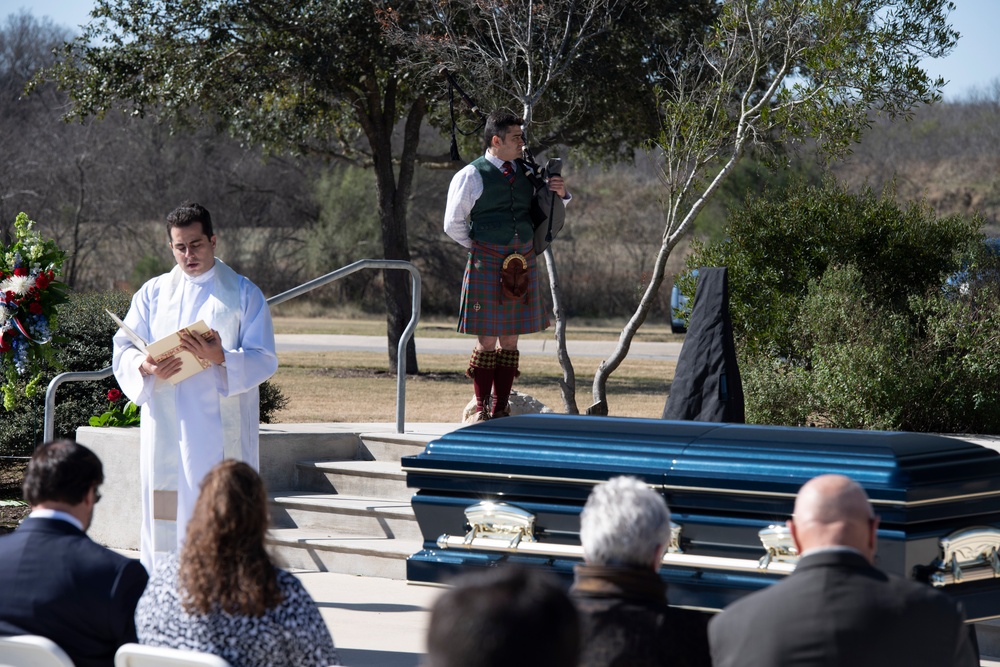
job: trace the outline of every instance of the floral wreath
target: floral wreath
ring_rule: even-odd
[[[35,395],[46,369],[58,367],[51,344],[56,327],[56,307],[67,300],[68,286],[55,280],[67,255],[52,240],[44,239],[31,229],[35,223],[23,212],[17,215],[14,225],[14,237],[11,246],[0,245],[0,366],[4,407],[9,411],[17,404],[21,383],[26,381],[22,395],[29,397]]]

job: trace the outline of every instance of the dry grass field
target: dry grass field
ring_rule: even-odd
[[[394,422],[395,416],[396,376],[389,372],[387,354],[360,352],[292,352],[279,354],[279,370],[272,380],[290,400],[289,406],[278,414],[277,421],[289,423],[316,422]],[[418,356],[420,374],[407,377],[405,416],[407,421],[426,422],[457,422],[472,394],[471,382],[463,376],[469,355],[422,354]],[[611,377],[608,386],[610,413],[615,416],[659,418],[662,412],[676,363],[669,361],[627,359]],[[515,389],[532,396],[557,412],[565,412],[557,383],[563,372],[554,356],[525,355],[521,361],[522,375],[515,383]],[[378,321],[325,319],[276,316],[275,325],[278,333],[330,333],[384,336],[384,323]],[[593,375],[602,359],[581,357],[572,359],[577,380],[577,406],[581,412],[591,404]],[[570,328],[568,337],[589,340],[616,340],[618,333],[611,325],[577,325]],[[417,336],[455,336],[451,323],[430,322],[419,325]],[[678,340],[665,328],[652,327],[636,340]],[[532,336],[546,337],[552,334],[540,333]]]

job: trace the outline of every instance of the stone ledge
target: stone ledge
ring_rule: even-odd
[[[138,550],[141,519],[141,495],[139,462],[140,428],[102,428],[85,426],[77,430],[76,440],[94,451],[103,463],[105,481],[101,488],[102,502],[97,506],[88,535],[100,544],[113,548]],[[262,428],[260,438],[260,460],[261,474],[269,490],[276,491],[296,489],[298,472],[296,462],[305,459],[353,459],[361,446],[361,440],[356,432],[331,429],[279,429],[267,430]]]

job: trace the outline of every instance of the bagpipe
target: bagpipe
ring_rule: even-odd
[[[561,175],[562,160],[558,158],[550,158],[544,167],[539,166],[526,143],[522,148],[522,158],[517,160],[521,170],[530,181],[534,189],[530,211],[534,232],[533,243],[535,254],[542,254],[565,225],[565,207],[556,193],[548,188],[548,178]],[[449,86],[449,109],[451,117],[451,159],[457,161],[461,160],[458,150],[456,130],[467,136],[485,126],[486,116],[472,99],[459,85],[447,68],[442,68],[439,73],[447,79]],[[458,128],[455,118],[454,95],[456,91],[481,121],[471,132],[464,132]]]

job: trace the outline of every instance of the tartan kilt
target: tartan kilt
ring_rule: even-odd
[[[540,292],[536,258],[530,238],[527,242],[504,245],[474,242],[464,273],[457,332],[473,335],[500,336],[527,334],[547,329],[550,323]],[[500,273],[504,257],[514,252],[519,252],[527,258],[529,283],[526,299],[517,301],[503,300],[500,283]]]

